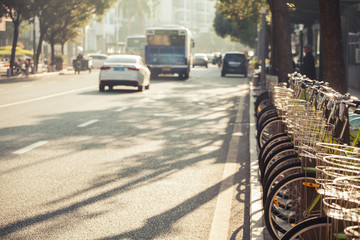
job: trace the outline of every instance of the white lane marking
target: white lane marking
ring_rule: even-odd
[[[241,129],[238,123],[234,128],[230,142],[229,146],[229,150],[224,168],[222,179],[215,209],[213,219],[209,236],[209,240],[228,239],[228,235],[230,222],[234,187],[235,189],[234,179],[237,172],[240,167],[240,164],[236,162],[239,151],[238,147],[240,143],[240,138],[239,134]],[[240,108],[238,111],[236,121],[240,121]]]
[[[154,114],[154,116],[159,117],[176,117],[181,116],[181,114],[177,114],[165,113],[160,113],[158,114]]]
[[[8,104],[0,105],[0,108],[3,108],[16,105],[32,102],[46,99],[59,96],[68,94],[81,91],[92,89],[97,87],[91,86],[93,87],[90,87],[79,89],[68,91],[60,93],[50,95],[36,98],[31,99],[17,102]]]
[[[128,107],[122,107],[120,108],[114,111],[118,112],[121,112],[126,110],[130,108]]]
[[[147,105],[143,105],[149,102],[151,102],[150,98],[146,97],[147,98],[144,98],[138,101],[139,102],[132,106],[136,107],[140,107],[145,106]]]
[[[43,145],[49,142],[47,141],[41,141],[37,142],[33,144],[21,149],[14,152],[13,153],[13,154],[17,154],[19,155],[27,152]]]
[[[92,120],[90,120],[81,124],[78,125],[77,127],[83,128],[81,127],[86,127],[99,121],[100,120],[94,119]]]

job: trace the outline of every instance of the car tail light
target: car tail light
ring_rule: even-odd
[[[110,68],[111,67],[103,66],[99,69],[104,70],[109,70]]]
[[[134,67],[128,67],[128,70],[139,71],[141,69]]]

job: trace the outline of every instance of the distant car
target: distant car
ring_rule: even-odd
[[[9,74],[8,73],[8,72],[10,69],[10,63],[7,61],[0,61],[0,74],[3,75]]]
[[[244,53],[236,52],[229,52],[224,54],[223,62],[221,72],[221,76],[224,77],[228,74],[242,74],[246,77],[247,77],[248,71],[248,66],[247,57]]]
[[[99,91],[104,91],[106,86],[111,90],[112,90],[114,86],[122,85],[123,86],[130,86],[137,87],[138,91],[142,91],[150,88],[150,77],[151,73],[143,61],[142,57],[135,55],[112,55],[107,58],[103,65],[100,69],[99,80]]]
[[[104,63],[108,56],[104,54],[88,54],[87,58],[89,59],[89,64],[91,68],[95,68],[99,69]]]
[[[208,65],[208,59],[206,54],[194,54],[192,66],[193,66],[193,68],[196,66],[205,66],[207,69]]]

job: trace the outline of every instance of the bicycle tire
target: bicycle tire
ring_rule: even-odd
[[[277,171],[285,165],[295,162],[300,162],[300,158],[299,158],[297,153],[293,154],[285,155],[271,165],[265,173],[262,179],[262,185],[265,186],[266,184],[273,175]]]
[[[293,227],[282,236],[281,240],[307,239],[330,239],[329,237],[331,230],[331,222],[332,222],[331,218],[323,217],[316,217],[314,218],[306,219]],[[319,235],[324,234],[323,237]]]
[[[263,205],[265,205],[267,197],[270,192],[276,185],[278,183],[283,179],[284,179],[289,176],[298,173],[300,173],[302,169],[301,162],[294,162],[285,165],[280,168],[275,172],[271,176],[268,180],[268,181],[264,183],[263,192]]]
[[[278,116],[278,113],[275,107],[271,105],[271,106],[266,107],[263,111],[259,113],[259,116],[257,116],[256,121],[256,129],[258,129],[261,122],[263,122],[267,117],[271,115],[275,115]]]
[[[279,239],[280,237],[278,226],[283,230],[281,232],[290,230],[293,225],[298,223],[308,217],[314,217],[304,215],[304,210],[309,204],[313,202],[317,195],[315,187],[308,189],[307,183],[315,184],[316,175],[315,172],[307,172],[305,173],[300,173],[292,175],[280,181],[270,192],[266,200],[266,203],[264,209],[264,214],[265,224],[270,235],[275,239]],[[315,215],[318,216],[319,212],[317,208],[321,204],[318,204],[314,210]],[[306,197],[302,196],[306,194]]]
[[[267,111],[272,110],[276,110],[278,109],[274,106],[276,105],[270,104],[272,105],[269,105],[262,109],[263,110],[256,115],[255,116],[257,119],[261,117],[261,115],[265,113]]]
[[[257,96],[255,103],[254,101],[254,104],[255,116],[259,116],[258,115],[264,107],[265,106],[274,105],[271,103],[272,104],[268,104],[272,101],[270,101],[270,97],[268,92],[264,92]]]
[[[264,153],[263,151],[262,157],[261,155],[259,159],[260,163],[260,167],[261,169],[264,163],[269,157],[273,157],[276,152],[278,152],[279,149],[283,149],[284,147],[289,146],[293,148],[294,148],[294,146],[290,140],[291,139],[287,139],[276,142],[269,147],[267,149]]]
[[[260,150],[258,156],[259,158],[259,160],[265,150],[273,144],[281,140],[286,139],[290,139],[290,138],[286,132],[284,133],[280,133],[273,136],[265,142],[263,146]]]
[[[260,169],[261,177],[261,181],[262,181],[264,176],[266,175],[272,164],[274,164],[282,158],[282,157],[293,154],[298,154],[292,145],[284,145],[286,146],[282,146],[282,148],[279,148],[264,160],[262,165]]]
[[[264,124],[260,129],[258,132],[257,136],[258,146],[261,148],[266,141],[273,136],[279,133],[281,133],[285,132],[286,128],[286,124],[282,121],[282,118],[278,117],[279,118],[270,119],[266,122]]]
[[[280,116],[276,113],[271,113],[267,114],[264,114],[262,118],[257,121],[256,125],[256,129],[261,129],[264,124],[270,119],[278,118]]]

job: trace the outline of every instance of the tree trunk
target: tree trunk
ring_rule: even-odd
[[[337,91],[341,93],[346,93],[347,89],[347,86],[345,74],[345,63],[343,50],[342,33],[341,22],[340,7],[339,0],[319,0],[320,13],[321,45],[321,51],[324,69],[323,71],[324,77],[323,81],[329,82],[330,86]]]
[[[11,75],[15,74],[13,73],[14,69],[13,69],[15,61],[16,51],[17,44],[19,32],[19,23],[20,22],[16,21],[14,23],[14,35],[13,39],[11,55],[10,59],[10,63]]]
[[[55,65],[55,42],[53,37],[50,38],[51,52],[51,66],[54,65]]]
[[[288,73],[294,72],[291,50],[290,24],[289,19],[289,15],[287,6],[284,0],[273,0],[271,6],[272,4],[272,13],[274,20],[274,28],[276,36],[277,54],[277,60],[279,72],[278,76],[279,78],[279,82],[286,82],[288,79]]]
[[[274,26],[274,21],[272,21],[270,28],[271,28],[268,35],[269,36],[272,52],[271,51],[270,65],[271,65],[269,74],[274,75],[278,75],[278,69],[277,52],[276,38]]]
[[[11,12],[10,15],[10,16],[13,22],[14,28],[14,32],[12,46],[11,54],[10,59],[10,67],[11,75],[15,74],[14,73],[13,69],[15,61],[16,51],[17,44],[18,40],[19,33],[20,19],[20,14],[17,14],[16,20],[12,14]]]
[[[36,69],[38,69],[38,67],[40,55],[42,51],[42,47],[44,36],[45,35],[41,32],[40,31],[40,36],[37,50],[36,59]]]

